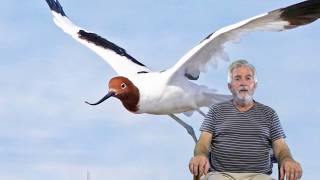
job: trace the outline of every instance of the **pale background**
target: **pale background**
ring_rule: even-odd
[[[113,98],[96,107],[87,106],[84,100],[94,101],[105,95],[108,80],[117,74],[102,59],[64,33],[53,23],[51,14],[45,0],[3,0],[0,7],[0,174],[0,180],[86,180],[86,172],[90,170],[91,180],[172,179],[191,179],[187,166],[193,152],[194,143],[185,130],[167,116],[135,115],[126,111],[118,100]],[[171,66],[185,53],[210,33],[222,27],[264,12],[299,2],[298,0],[240,1],[211,1],[207,0],[197,1],[186,0],[138,1],[121,0],[117,1],[103,0],[84,1],[72,0],[60,0],[65,12],[77,25],[93,31],[127,49],[128,53],[153,69],[162,70]],[[287,141],[295,158],[301,163],[304,171],[304,180],[318,179],[320,143],[319,145],[320,109],[318,105],[320,88],[319,84],[320,52],[320,21],[310,25],[281,33],[259,32],[248,35],[239,44],[229,44],[226,49],[232,60],[244,58],[256,65],[258,71],[259,83],[255,96],[256,100],[272,107],[277,111],[287,135]],[[229,62],[220,62],[218,69],[211,69],[207,74],[203,74],[198,83],[213,87],[221,92],[228,93],[226,86],[226,68]],[[194,127],[197,133],[203,119],[198,113],[190,118],[179,115]],[[207,113],[207,107],[202,109]]]

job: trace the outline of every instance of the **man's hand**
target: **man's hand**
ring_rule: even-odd
[[[293,160],[294,159],[284,159],[281,165],[280,172],[280,180],[284,180],[284,177],[286,177],[286,180],[297,180],[301,178],[302,174],[302,169],[299,163]]]
[[[209,147],[211,143],[212,139],[212,134],[207,132],[202,132],[199,139],[194,151],[194,157],[190,160],[189,164],[189,168],[190,172],[196,176],[202,176],[203,174],[207,174],[210,166],[208,157],[209,155]]]
[[[206,175],[208,172],[210,166],[209,162],[208,157],[207,157],[203,155],[197,155],[190,160],[189,167],[190,172],[196,176],[198,175],[202,176],[204,174]]]

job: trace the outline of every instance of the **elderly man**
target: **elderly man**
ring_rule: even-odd
[[[253,99],[253,94],[257,86],[256,68],[244,60],[239,60],[234,62],[229,66],[228,73],[228,87],[233,96],[232,100],[215,105],[211,107],[200,129],[201,135],[195,147],[194,156],[190,161],[189,168],[192,174],[197,175],[201,175],[206,174],[205,179],[212,180],[272,180],[271,174],[272,172],[272,164],[270,158],[270,149],[272,148],[277,159],[280,164],[280,179],[293,180],[301,179],[302,171],[300,164],[293,159],[289,149],[284,140],[285,136],[276,112],[271,108],[258,102]]]

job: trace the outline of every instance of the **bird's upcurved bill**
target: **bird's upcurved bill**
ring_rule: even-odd
[[[108,94],[105,95],[102,99],[95,103],[90,103],[86,101],[84,102],[90,105],[97,105],[101,103],[110,97],[114,96],[115,94],[115,92],[111,91],[109,91]]]

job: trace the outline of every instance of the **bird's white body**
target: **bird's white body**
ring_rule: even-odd
[[[214,96],[218,96],[213,89],[211,90],[204,86],[200,86],[184,78],[180,79],[175,79],[170,82],[169,78],[171,73],[170,71],[166,71],[162,72],[153,72],[149,73],[137,74],[127,78],[131,80],[139,90],[140,96],[139,104],[138,105],[139,109],[136,113],[163,114],[180,113],[182,112],[193,111],[201,107],[208,106],[214,103]],[[225,96],[221,95],[221,98],[225,97],[227,98],[230,96]]]

